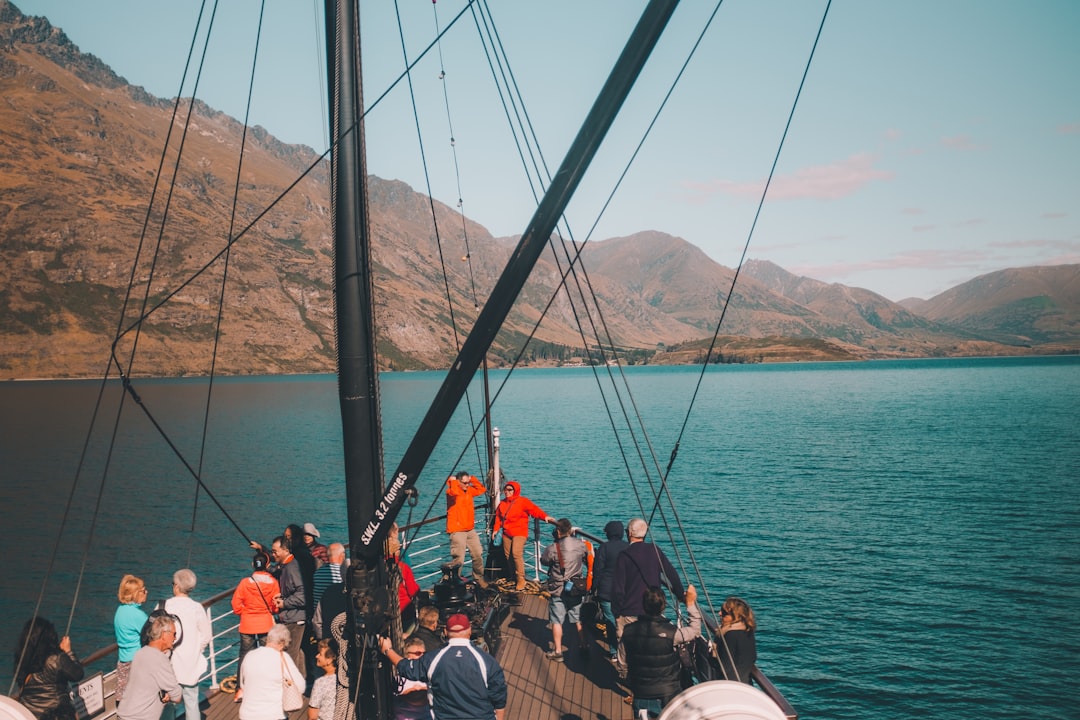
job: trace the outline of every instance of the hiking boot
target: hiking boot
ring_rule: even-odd
[[[482,575],[473,575],[474,579],[478,587],[483,589],[489,586],[488,580],[487,582]]]
[[[564,658],[563,654],[559,651],[555,650],[551,650],[544,653],[544,656],[551,661],[560,663],[564,662]]]
[[[521,591],[525,590],[526,585],[526,581],[522,578],[518,578],[515,585],[515,591]]]

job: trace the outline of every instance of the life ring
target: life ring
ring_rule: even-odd
[[[718,680],[697,684],[676,696],[664,709],[658,720],[786,720],[786,716],[771,698],[761,691],[748,684],[732,681]]]
[[[11,697],[0,695],[0,720],[35,720],[35,716],[23,705]]]

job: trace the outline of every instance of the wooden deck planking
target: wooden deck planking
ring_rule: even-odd
[[[632,717],[630,707],[622,701],[626,693],[619,685],[615,669],[605,660],[606,652],[592,638],[588,638],[589,655],[584,656],[576,652],[576,632],[570,631],[564,638],[564,647],[568,640],[575,649],[566,652],[563,664],[549,660],[542,654],[549,648],[550,631],[547,625],[547,600],[534,595],[523,595],[521,605],[512,609],[502,627],[502,639],[497,656],[506,676],[509,689],[506,720],[519,718],[533,720],[621,720]]]
[[[501,626],[501,641],[496,656],[504,670],[508,686],[507,720],[632,720],[631,707],[622,701],[627,692],[619,686],[616,671],[606,660],[606,650],[588,635],[589,654],[585,657],[574,650],[567,652],[563,663],[553,662],[544,657],[551,638],[547,622],[547,600],[535,595],[521,595],[521,605],[512,608]],[[233,694],[220,692],[210,696],[208,707],[204,702],[205,720],[238,720],[239,704],[233,703]],[[306,716],[306,707],[289,715],[289,720],[303,720]],[[576,631],[570,630],[563,639],[576,647]]]

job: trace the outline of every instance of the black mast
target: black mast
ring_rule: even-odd
[[[325,11],[330,101],[330,131],[335,143],[330,159],[335,251],[334,273],[337,335],[339,396],[342,419],[347,506],[352,564],[348,572],[351,623],[346,636],[350,670],[351,697],[355,699],[358,718],[389,718],[392,689],[390,672],[375,644],[375,634],[385,626],[389,595],[387,570],[381,553],[364,555],[360,538],[366,519],[374,513],[383,490],[383,461],[372,292],[368,202],[367,192],[358,11],[354,0],[325,0]]]
[[[679,0],[652,0],[646,8],[530,222],[409,446],[377,508],[369,514],[358,543],[353,539],[354,557],[380,558],[387,531],[403,504],[407,490],[413,486],[459,402],[549,239],[559,219],[677,5]]]

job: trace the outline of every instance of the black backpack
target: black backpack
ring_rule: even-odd
[[[696,684],[719,679],[723,679],[715,659],[704,636],[698,635],[691,640],[676,646],[676,650],[680,661],[680,680],[682,687],[686,689]]]
[[[149,636],[154,620],[160,617],[167,617],[173,620],[176,631],[175,640],[173,644],[173,650],[183,642],[183,628],[182,623],[179,617],[168,612],[164,606],[164,601],[159,601],[156,605],[154,610],[149,614],[140,632],[140,642],[143,647],[147,646],[150,640]]]

